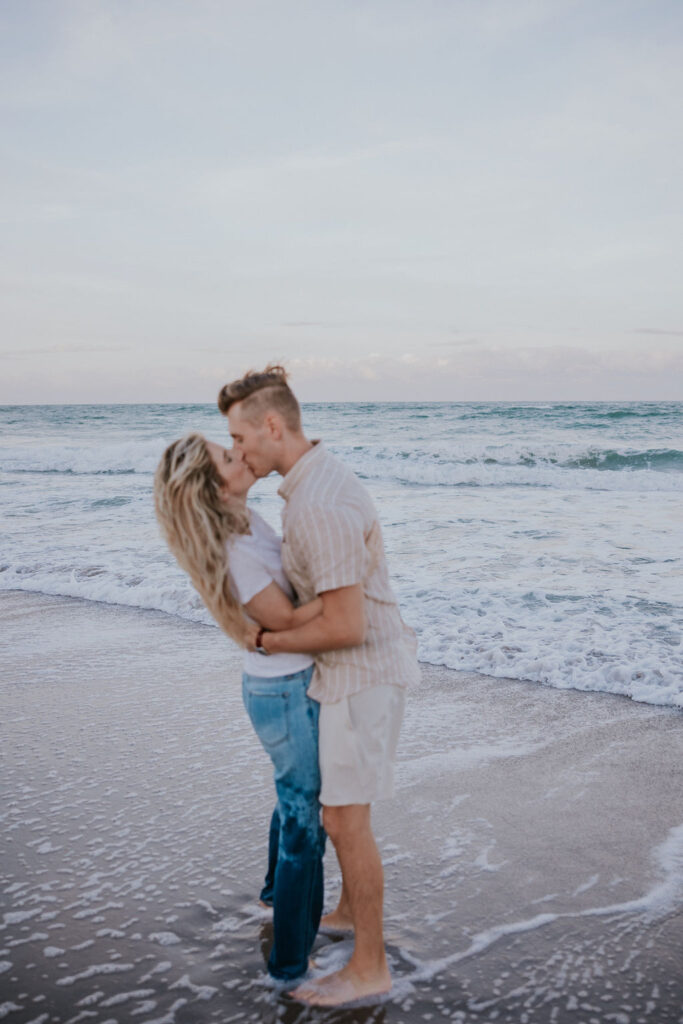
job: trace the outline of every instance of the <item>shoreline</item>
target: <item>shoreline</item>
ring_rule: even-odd
[[[572,685],[561,687],[552,684],[531,679],[514,677],[503,675],[498,676],[469,669],[462,669],[417,659],[423,672],[440,672],[451,673],[455,676],[474,677],[504,683],[518,683],[522,685],[568,693],[603,695],[607,697],[626,700],[631,703],[683,713],[683,705],[679,704],[649,701],[630,694],[599,689],[590,689]],[[0,590],[0,604],[5,596],[19,598],[23,595],[30,598],[79,603],[86,607],[93,606],[125,611],[141,615],[160,616],[188,626],[215,630],[223,643],[226,638],[215,623],[187,618],[175,612],[157,608],[149,608],[96,598],[59,594],[49,594],[42,591],[28,591],[16,589]],[[232,649],[239,658],[240,652],[231,644]]]
[[[4,630],[2,747],[5,753],[0,948],[0,1008],[11,1023],[66,1021],[87,1011],[91,1021],[207,1021],[216,1019],[302,1020],[261,982],[269,926],[254,905],[263,870],[272,787],[268,763],[249,727],[239,694],[240,654],[217,629],[152,611],[9,590],[0,594]],[[372,811],[386,874],[386,933],[395,982],[390,1000],[375,1010],[316,1012],[310,1020],[416,1022],[431,1012],[462,1023],[486,1020],[544,1022],[679,1022],[683,1003],[683,786],[683,716],[680,709],[650,705],[612,695],[476,675],[422,664],[423,684],[411,692],[399,750],[397,797]],[[317,958],[329,966],[348,955],[348,942],[320,938]],[[330,849],[326,858],[328,906],[337,892],[340,876]]]

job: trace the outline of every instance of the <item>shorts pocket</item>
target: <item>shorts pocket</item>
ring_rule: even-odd
[[[289,734],[288,719],[288,702],[289,694],[281,692],[252,692],[247,693],[246,702],[247,710],[254,729],[264,747],[268,750],[282,743],[287,739]]]

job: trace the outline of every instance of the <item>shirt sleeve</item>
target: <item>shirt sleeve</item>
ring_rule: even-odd
[[[255,555],[244,548],[238,536],[230,546],[228,553],[228,561],[230,577],[233,591],[241,603],[245,604],[273,582],[272,576]]]
[[[317,594],[363,582],[366,551],[362,519],[358,512],[348,507],[332,507],[310,506],[303,511],[297,527],[297,544],[305,550],[307,572],[312,586]]]

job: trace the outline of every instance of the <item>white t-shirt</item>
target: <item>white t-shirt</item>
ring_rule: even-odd
[[[251,534],[234,535],[228,543],[228,560],[231,591],[243,605],[273,582],[277,583],[290,600],[294,599],[294,592],[282,568],[281,549],[281,538],[255,511],[249,510]],[[244,671],[252,676],[273,677],[296,673],[313,665],[313,659],[309,654],[291,653],[280,653],[269,655],[246,651],[244,657]]]

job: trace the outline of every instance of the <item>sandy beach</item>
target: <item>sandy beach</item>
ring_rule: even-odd
[[[264,971],[270,925],[255,903],[265,866],[266,833],[272,802],[269,766],[240,705],[240,654],[216,629],[149,611],[13,592],[0,595],[2,629],[2,848],[0,924],[0,1018],[13,1024],[241,1021],[417,1022],[441,1019],[529,1024],[678,1024],[683,1018],[683,713],[601,693],[584,693],[424,666],[422,686],[411,694],[400,750],[397,798],[375,808],[374,820],[386,870],[386,933],[395,983],[388,1002],[363,1008],[329,1011],[305,1010],[267,987]],[[349,941],[320,936],[316,956],[323,970],[348,957]],[[339,888],[338,868],[331,848],[326,861],[328,906]]]

